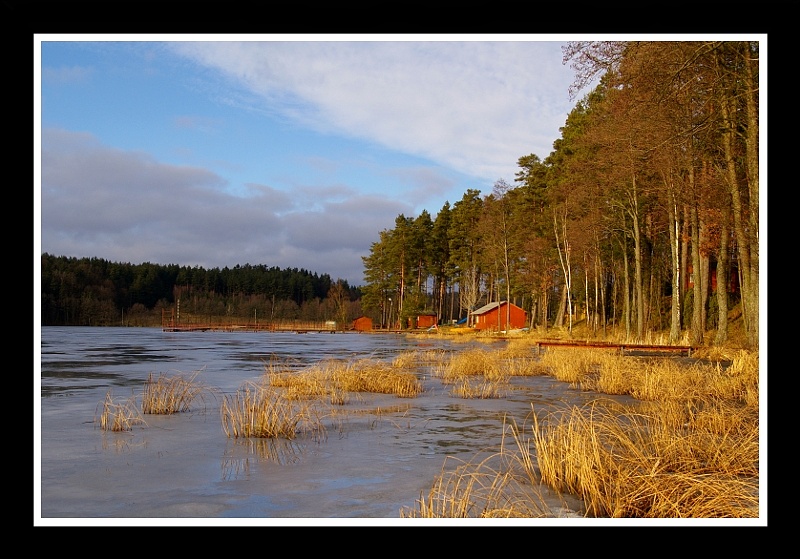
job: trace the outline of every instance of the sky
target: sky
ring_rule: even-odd
[[[471,188],[487,195],[499,179],[514,184],[519,158],[531,154],[546,158],[576,101],[568,93],[576,76],[563,59],[562,46],[577,37],[538,35],[302,35],[144,35],[67,35],[35,35],[34,48],[35,145],[35,251],[58,256],[95,257],[115,262],[224,268],[247,264],[301,269],[364,286],[363,261],[383,230],[392,230],[397,216],[415,217],[427,210],[433,219],[446,202],[453,206]]]
[[[575,102],[568,93],[574,73],[561,59],[566,37],[534,35],[471,36],[311,35],[230,36],[82,35],[36,35],[34,63],[37,143],[35,149],[37,253],[137,264],[145,262],[219,268],[248,264],[302,269],[363,286],[363,260],[382,230],[391,230],[398,216],[414,217],[427,210],[434,219],[445,203],[455,204],[470,188],[488,194],[499,179],[514,183],[520,157],[533,153],[545,159]]]

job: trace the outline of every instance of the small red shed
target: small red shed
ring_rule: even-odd
[[[505,330],[523,328],[526,323],[526,317],[527,313],[520,307],[506,301],[492,302],[477,309],[471,313],[474,321],[474,328],[481,330]]]
[[[357,331],[369,331],[373,329],[373,323],[372,319],[366,316],[362,316],[357,318],[353,322],[353,329]]]
[[[417,316],[416,321],[416,327],[421,329],[433,327],[438,325],[438,316],[434,313],[422,313]]]

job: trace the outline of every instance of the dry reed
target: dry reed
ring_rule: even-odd
[[[351,361],[330,359],[323,361],[297,372],[278,372],[268,369],[265,374],[265,382],[271,386],[284,388],[288,399],[319,398],[328,398],[332,404],[342,404],[347,402],[349,393],[367,393],[390,394],[403,398],[414,398],[422,392],[422,384],[414,373],[406,371],[380,360],[367,358]]]
[[[423,366],[430,366],[443,361],[448,357],[448,352],[442,349],[432,349],[430,350],[422,350],[406,351],[402,352],[395,357],[392,362],[392,366],[399,369],[411,369]]]
[[[198,399],[203,400],[205,395],[211,392],[206,386],[196,380],[200,370],[190,374],[178,374],[170,377],[162,373],[155,379],[151,372],[144,386],[142,398],[142,413],[147,414],[171,414],[190,411],[192,404]]]
[[[516,451],[505,448],[499,454],[514,466],[490,467],[487,462],[467,463],[440,475],[427,496],[419,499],[416,511],[401,511],[401,515],[429,517],[550,516],[534,498],[533,505],[498,496],[516,479],[506,467],[523,472],[531,485],[544,484],[557,493],[575,495],[584,502],[586,516],[654,518],[751,518],[759,515],[759,391],[758,354],[742,351],[727,354],[731,362],[726,366],[719,362],[627,357],[606,349],[552,348],[533,365],[521,343],[512,349],[494,351],[468,350],[434,366],[434,373],[459,387],[455,390],[467,397],[482,397],[468,379],[501,368],[504,374],[546,374],[586,390],[635,397],[640,403],[627,406],[599,399],[586,407],[555,411],[541,418],[534,412],[530,436],[515,431]]]
[[[504,439],[510,431],[515,444],[507,447],[503,444],[502,450],[472,462],[447,457],[441,472],[426,495],[421,495],[413,507],[403,507],[399,514],[404,518],[547,518],[571,516],[581,516],[580,512],[572,510],[558,494],[552,494],[543,486],[534,469],[524,442],[514,425],[504,427]],[[450,468],[452,462],[457,464]]]
[[[325,430],[319,410],[308,404],[288,400],[274,388],[253,383],[247,383],[234,394],[223,398],[220,412],[222,420],[223,431],[229,438],[241,438],[245,437],[294,439],[299,434],[311,435],[316,439],[325,439]]]
[[[500,384],[495,381],[485,381],[474,382],[468,378],[462,378],[460,382],[453,387],[451,393],[455,396],[466,399],[481,399],[500,398],[504,395],[506,384]]]
[[[569,383],[574,386],[578,386],[597,370],[599,361],[605,357],[608,350],[598,350],[579,348],[548,348],[540,357],[540,365],[548,370],[548,374],[561,381]]]
[[[506,381],[508,377],[507,369],[503,366],[504,361],[497,352],[481,348],[471,348],[454,354],[448,359],[435,365],[432,369],[434,375],[440,377],[443,382],[448,383],[458,382],[467,377],[474,376],[480,376],[490,381]]]
[[[533,438],[537,463],[543,482],[557,490],[577,495],[586,503],[587,514],[598,517],[678,518],[721,517],[740,518],[758,516],[758,429],[752,413],[723,402],[709,400],[695,408],[672,401],[652,403],[642,411],[631,411],[621,414],[593,403],[585,408],[574,408],[543,426],[534,414]]]
[[[137,408],[135,398],[131,397],[120,403],[113,400],[110,390],[102,403],[98,405],[99,411],[95,416],[95,423],[98,424],[101,430],[116,432],[131,431],[134,425],[144,423],[140,413]]]

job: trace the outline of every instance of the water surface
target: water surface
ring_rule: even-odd
[[[416,370],[425,391],[415,399],[381,395],[359,395],[341,408],[348,412],[327,427],[325,440],[230,439],[224,434],[219,413],[219,398],[261,378],[269,361],[290,362],[301,368],[327,358],[352,359],[367,357],[390,360],[402,352],[432,349],[458,351],[470,346],[442,338],[398,334],[234,332],[165,332],[152,328],[42,327],[40,369],[34,371],[39,439],[34,442],[40,489],[34,500],[42,519],[242,519],[399,519],[402,507],[415,508],[415,501],[427,493],[448,459],[468,461],[499,450],[508,420],[524,423],[534,405],[538,411],[580,404],[597,397],[545,376],[516,379],[503,399],[459,399],[423,366]],[[189,412],[165,416],[144,415],[146,423],[123,433],[103,432],[94,421],[108,393],[117,401],[138,397],[149,374],[196,373],[198,381],[215,389],[216,397],[206,398]],[[564,502],[553,496],[553,503],[565,516],[581,514],[579,501]],[[379,408],[381,413],[358,414],[355,410]]]

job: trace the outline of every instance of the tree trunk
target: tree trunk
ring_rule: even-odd
[[[689,273],[690,241],[690,233],[691,221],[689,217],[690,213],[688,204],[683,204],[683,210],[681,252],[681,296],[688,293],[690,276]],[[682,320],[689,318],[683,316]]]
[[[636,183],[636,176],[632,175],[631,205],[630,210],[633,223],[634,257],[634,264],[635,268],[634,277],[634,289],[636,313],[637,339],[642,340],[644,336],[644,304],[643,281],[641,230],[639,222],[639,218],[638,197]]]
[[[703,312],[702,304],[703,300],[701,274],[700,241],[698,212],[694,205],[690,211],[692,237],[691,247],[693,290],[692,321],[691,322],[691,345],[696,346],[702,346],[704,337],[702,318]]]
[[[584,309],[586,325],[587,329],[590,328],[590,308],[589,285],[589,268],[586,262],[586,258],[584,256],[584,294],[585,300],[584,305]]]
[[[720,346],[724,344],[728,336],[728,293],[729,271],[728,238],[729,234],[727,224],[723,224],[720,243],[716,272],[716,292],[718,308],[718,322],[717,331],[714,344]]]
[[[565,282],[565,288],[562,294],[566,299],[566,304],[569,317],[569,332],[572,333],[572,311],[571,288],[571,247],[567,237],[566,218],[566,211],[563,219],[562,228],[562,237],[560,242],[559,240],[557,214],[554,210],[554,225],[555,239],[564,278]],[[559,313],[561,317],[559,324],[559,328],[563,323],[563,319],[564,305],[561,305]]]
[[[759,130],[758,107],[756,96],[759,89],[757,78],[754,74],[754,68],[758,68],[758,58],[752,50],[753,45],[747,43],[744,52],[745,82],[747,117],[746,144],[747,182],[750,205],[750,258],[750,289],[747,294],[750,301],[751,317],[748,333],[748,341],[752,347],[758,348],[759,342],[759,185]]]
[[[707,317],[708,299],[710,292],[710,256],[701,249],[700,254],[701,272],[700,279],[702,299],[701,304],[701,327],[704,333],[707,329],[708,322]],[[699,219],[699,228],[700,248],[706,245],[708,236],[707,229],[707,225],[704,219]]]
[[[623,318],[625,325],[626,341],[631,340],[631,307],[630,300],[631,292],[629,266],[627,251],[623,241],[623,268],[624,274],[623,307]]]
[[[549,312],[549,297],[547,289],[543,289],[540,296],[540,321],[539,326],[545,331],[547,331],[549,323],[548,310]]]
[[[554,326],[558,328],[562,328],[564,324],[564,317],[568,299],[567,294],[567,289],[565,288],[561,290],[557,314],[554,322]]]
[[[674,199],[674,195],[671,195],[672,198],[668,204],[669,222],[669,238],[671,250],[672,278],[671,311],[669,342],[675,344],[680,340],[681,332],[681,284],[682,280],[680,260],[680,226],[677,214],[677,205]]]
[[[601,304],[600,308],[601,310],[601,322],[603,330],[603,336],[605,337],[607,333],[608,318],[607,314],[606,289],[608,272],[606,269],[602,269],[602,286],[600,290]]]
[[[592,331],[596,332],[599,327],[599,323],[601,314],[601,302],[600,279],[602,272],[599,255],[599,250],[595,253],[594,264],[594,302],[593,325]]]

